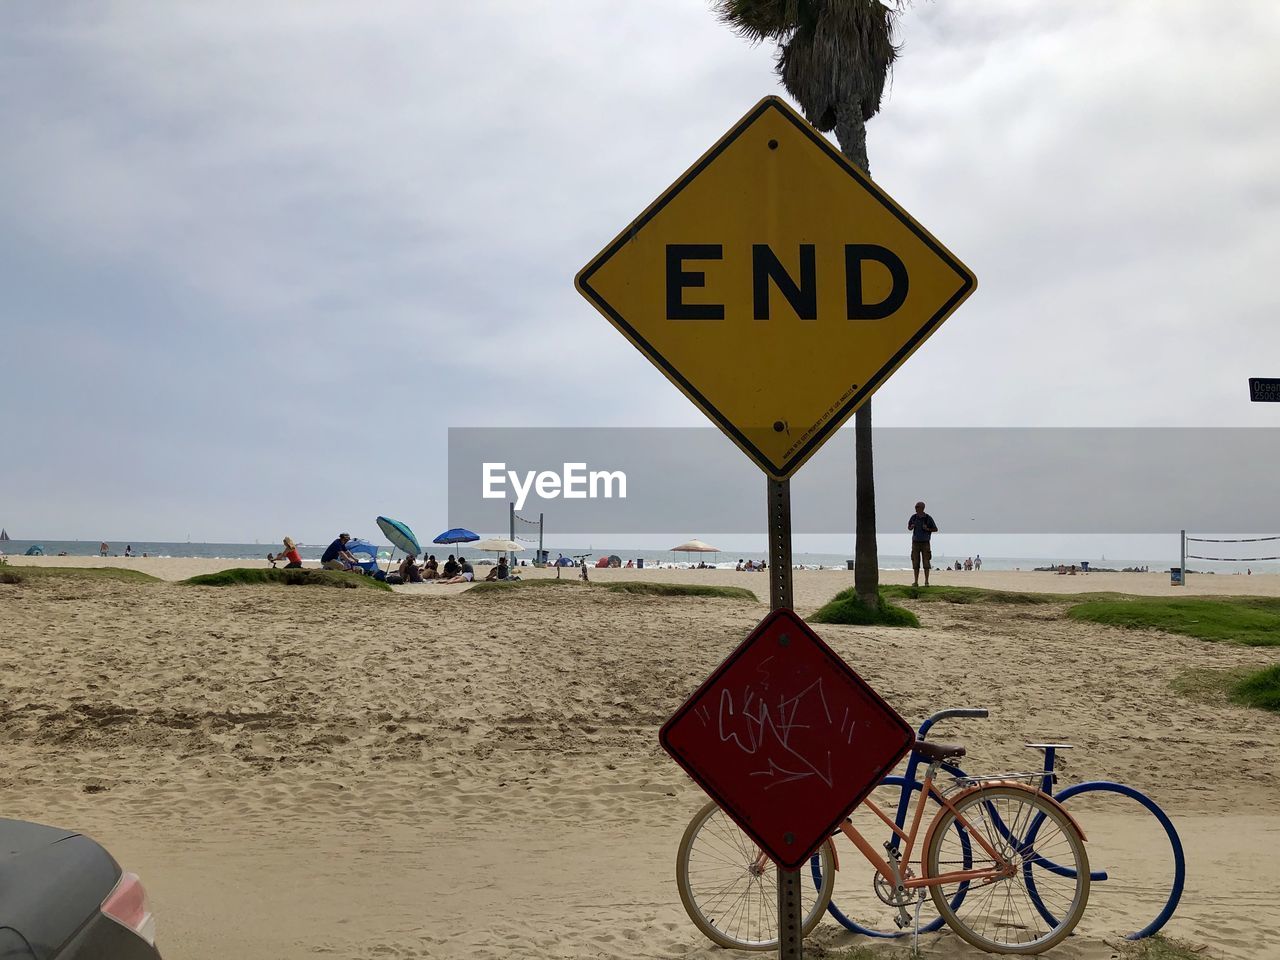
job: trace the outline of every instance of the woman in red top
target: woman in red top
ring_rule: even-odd
[[[268,554],[267,558],[272,564],[273,569],[278,561],[287,560],[286,569],[302,567],[302,559],[298,551],[295,543],[291,538],[286,536],[282,540],[285,550],[281,553],[276,555]]]

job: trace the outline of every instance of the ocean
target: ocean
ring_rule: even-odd
[[[268,552],[279,552],[280,543],[225,543],[125,541],[109,543],[108,556],[123,556],[127,548],[135,556],[225,559],[264,559]],[[591,564],[600,556],[617,555],[624,562],[642,558],[646,565],[699,563],[699,559],[719,567],[732,569],[739,559],[756,561],[767,560],[767,554],[759,551],[735,551],[718,555],[673,554],[669,551],[641,550],[623,547],[596,548],[558,547],[553,543],[546,548],[553,559],[559,554],[570,557],[586,556]],[[1147,566],[1151,571],[1166,570],[1178,563],[1177,557],[1171,558],[1005,557],[988,556],[982,558],[983,568],[989,570],[1024,570],[1089,561],[1092,568],[1121,569]],[[40,546],[46,556],[98,556],[99,541],[25,540],[0,541],[0,552],[11,556],[22,555],[32,546]],[[1224,573],[1244,573],[1249,569],[1256,573],[1280,573],[1280,563],[1238,563],[1195,561],[1189,565],[1193,571]],[[795,565],[813,569],[846,569],[849,554],[797,552],[792,555]],[[441,558],[451,553],[477,558],[487,555],[459,544],[450,546],[432,545],[427,548]],[[881,569],[911,569],[909,556],[881,553],[879,559]],[[327,544],[298,545],[304,559],[319,559]],[[934,552],[935,568],[966,559]],[[522,554],[522,559],[533,559],[533,546]],[[384,557],[390,555],[390,545],[383,545]]]

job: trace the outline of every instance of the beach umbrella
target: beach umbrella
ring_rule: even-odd
[[[518,542],[506,539],[493,538],[475,541],[472,548],[485,552],[518,552],[524,549]]]
[[[513,554],[524,549],[518,542],[512,540],[499,538],[490,538],[476,541],[472,544],[473,548],[481,551]]]
[[[693,539],[671,548],[671,552],[684,552],[687,554],[694,552],[702,553],[711,552],[719,555],[720,549],[697,539]]]
[[[399,521],[379,515],[376,519],[377,525],[393,546],[391,557],[388,562],[388,573],[390,569],[391,560],[394,556],[394,549],[397,548],[406,553],[417,554],[421,552],[421,548],[416,537],[407,525]]]
[[[476,534],[464,528],[453,528],[442,533],[435,538],[432,543],[441,544],[452,544],[477,541],[481,538]]]
[[[435,538],[432,543],[450,545],[477,541],[481,538],[473,532],[464,528],[453,528],[442,533]]]

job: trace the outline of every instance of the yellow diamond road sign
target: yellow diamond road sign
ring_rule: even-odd
[[[792,475],[963,301],[977,285],[974,274],[778,97],[767,97],[755,107],[581,271],[575,282],[579,290],[767,473],[779,479]]]

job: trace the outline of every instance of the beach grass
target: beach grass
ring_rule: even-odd
[[[1280,712],[1280,663],[1249,674],[1233,682],[1229,689],[1229,696],[1232,701],[1239,704],[1264,709],[1275,712]]]
[[[105,580],[141,583],[146,582],[157,583],[162,581],[158,578],[139,571],[117,568],[48,567],[7,564],[0,571],[0,583],[17,584],[30,581],[46,579],[91,580]]]
[[[758,597],[754,592],[742,587],[636,581],[628,581],[608,584],[605,589],[614,593],[674,597],[710,597],[747,600],[758,603]]]
[[[906,950],[887,950],[883,948],[873,948],[862,945],[857,945],[835,950],[819,949],[814,955],[820,957],[824,960],[907,960],[915,955]],[[805,949],[806,953],[810,952],[811,948],[807,943]]]
[[[853,625],[877,625],[907,627],[919,627],[920,623],[915,614],[903,608],[887,602],[883,592],[880,596],[880,606],[878,610],[869,609],[856,595],[854,588],[846,588],[807,619],[813,623]]]
[[[1203,947],[1197,947],[1185,942],[1158,934],[1138,941],[1120,941],[1117,945],[1119,952],[1115,955],[1122,960],[1211,960],[1211,955],[1205,953]]]
[[[557,587],[578,586],[581,582],[574,578],[552,579],[541,578],[500,581],[484,581],[475,583],[461,592],[467,594],[489,594],[532,589],[542,589],[548,587]]]
[[[1201,703],[1220,705],[1229,701],[1232,686],[1249,675],[1247,670],[1227,670],[1204,668],[1193,668],[1182,671],[1173,678],[1171,684],[1175,692],[1191,700]]]
[[[1158,630],[1214,641],[1232,642],[1252,646],[1280,646],[1280,601],[1275,598],[1164,598],[1135,597],[1126,599],[1090,600],[1069,608],[1067,615],[1074,619],[1112,626]]]
[[[369,576],[341,571],[322,569],[275,569],[233,568],[215,573],[198,575],[179,582],[184,585],[195,586],[230,586],[264,584],[280,584],[294,586],[320,586],[333,588],[370,589],[391,592],[390,586]]]

